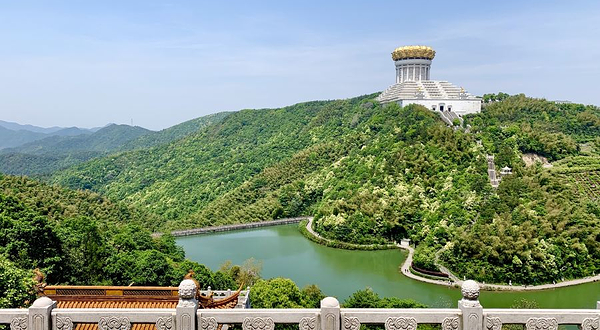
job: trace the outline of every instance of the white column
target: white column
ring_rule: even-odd
[[[399,83],[403,82],[403,68],[402,65],[399,69],[399,81],[398,81]]]

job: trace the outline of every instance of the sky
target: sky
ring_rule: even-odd
[[[274,108],[306,101],[346,98],[382,91],[395,81],[395,68],[390,54],[394,48],[405,45],[429,45],[437,52],[431,68],[431,79],[449,81],[476,95],[499,92],[600,105],[600,1],[375,1],[247,1],[157,1],[147,0],[115,1],[6,1],[0,3],[0,120],[46,127],[57,126],[99,127],[108,123],[131,124],[158,130],[211,113],[252,108]]]

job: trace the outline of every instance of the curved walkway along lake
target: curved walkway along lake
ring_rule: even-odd
[[[178,237],[176,242],[185,248],[187,258],[204,264],[216,271],[225,260],[230,260],[235,264],[240,264],[252,257],[263,262],[262,276],[266,278],[282,276],[293,279],[300,287],[310,284],[317,284],[326,295],[333,295],[343,300],[356,291],[369,286],[381,296],[395,296],[401,298],[411,298],[434,307],[455,307],[457,300],[461,298],[460,290],[421,282],[403,276],[398,269],[407,255],[405,251],[395,250],[367,251],[345,250],[330,248],[315,243],[302,236],[294,224],[261,228],[192,236]],[[555,289],[530,292],[482,292],[480,299],[485,308],[508,307],[521,298],[537,301],[541,308],[596,308],[596,301],[600,301],[600,281],[580,285]]]
[[[479,283],[482,290],[496,291],[501,290],[522,291],[526,290],[528,291],[550,289],[577,285],[592,282],[596,282],[600,280],[600,274],[597,275],[583,278],[564,281],[556,283],[536,285],[524,286],[517,285],[483,284]],[[436,263],[440,270],[440,271],[449,275],[449,280],[435,280],[410,272],[410,268],[412,264],[412,260],[414,253],[414,248],[396,243],[396,247],[409,251],[401,267],[401,272],[406,276],[419,281],[423,282],[449,286],[462,286],[463,281],[457,277],[449,270],[441,264]],[[306,230],[312,235],[319,239],[331,242],[332,241],[321,236],[312,229],[313,217],[305,217],[309,220],[306,225]]]

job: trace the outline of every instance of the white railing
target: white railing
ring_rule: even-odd
[[[8,309],[0,310],[0,324],[10,324],[10,330],[73,330],[77,323],[97,324],[99,330],[129,330],[134,323],[156,324],[156,330],[217,330],[219,325],[242,324],[243,330],[274,330],[275,324],[297,324],[300,330],[359,330],[361,324],[379,324],[384,326],[386,330],[416,330],[417,324],[440,324],[442,330],[501,330],[503,324],[524,324],[527,330],[558,330],[558,325],[577,325],[583,330],[600,330],[600,309],[485,309],[479,303],[479,285],[473,281],[465,281],[462,286],[463,297],[458,303],[458,308],[450,309],[363,309],[341,308],[336,298],[328,297],[322,300],[320,309],[244,309],[214,310],[198,309],[198,303],[195,299],[196,286],[192,280],[184,280],[179,287],[179,302],[176,308],[170,309],[77,309],[55,308],[56,303],[47,297],[38,298],[29,309]],[[600,308],[600,301],[596,306]]]
[[[0,324],[10,324],[10,328],[16,330],[22,328],[23,326],[26,327],[28,323],[28,319],[29,311],[25,309],[0,309]]]

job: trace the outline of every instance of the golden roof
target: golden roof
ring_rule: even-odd
[[[137,308],[172,309],[176,308],[179,299],[178,294],[178,287],[142,287],[102,286],[46,286],[41,294],[57,302],[57,308],[79,308],[122,309]],[[208,296],[199,295],[199,308],[210,309],[234,309],[237,304],[242,285],[238,290],[230,296],[220,299],[213,299],[212,295]],[[143,323],[133,323],[130,330],[157,330],[158,328],[155,324]],[[77,323],[72,330],[99,330],[98,323]],[[218,325],[217,330],[222,330],[222,326]]]
[[[132,286],[128,287],[116,286],[46,286],[41,294],[57,302],[59,308],[175,308],[179,300],[178,293],[178,287],[138,287]],[[217,299],[213,298],[212,294],[208,296],[198,294],[197,297],[202,308],[207,309],[232,309],[237,305],[242,286],[229,296]]]
[[[404,46],[395,49],[392,53],[392,58],[394,61],[399,60],[413,58],[422,58],[432,60],[435,56],[435,51],[431,47],[427,46]]]

